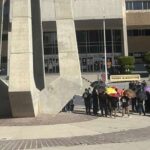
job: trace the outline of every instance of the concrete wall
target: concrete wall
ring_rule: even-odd
[[[72,3],[73,13],[73,17],[75,20],[79,20],[84,19],[82,20],[91,19],[102,19],[104,15],[107,18],[122,18],[122,0],[70,0]],[[42,20],[45,21],[53,21],[56,19],[55,16],[55,9],[54,0],[42,0]]]
[[[126,14],[127,26],[137,26],[135,25],[140,26],[146,25],[144,26],[148,25],[149,27],[150,23],[150,19],[147,18],[150,18],[150,11],[128,11]]]
[[[75,20],[86,19],[102,19],[104,15],[105,17],[106,18],[122,18],[122,1],[120,0],[73,0],[74,16]]]
[[[42,14],[42,20],[45,21],[54,21],[55,19],[55,11],[54,0],[43,0],[41,1],[42,7],[41,5],[42,12],[41,10]]]
[[[0,117],[11,117],[11,111],[9,99],[8,90],[8,84],[4,81],[0,79]]]
[[[12,3],[12,26],[10,50],[10,61],[9,82],[9,95],[12,112],[13,117],[26,117],[33,116],[37,115],[38,111],[38,92],[35,86],[33,74],[33,57],[32,36],[32,32],[31,11],[31,1],[29,0],[13,0]]]
[[[132,36],[133,37],[128,37],[128,40],[129,52],[143,52],[150,51],[150,37],[148,36],[140,36],[136,37]]]
[[[82,85],[81,73],[77,45],[75,29],[74,21],[73,19],[72,4],[70,0],[56,0],[55,3],[55,8],[57,32],[58,50],[59,60],[60,72],[60,76],[55,80],[47,86],[47,88],[43,90],[40,94],[40,112],[43,113],[51,113],[55,114],[61,111],[62,109],[75,94],[79,92]]]

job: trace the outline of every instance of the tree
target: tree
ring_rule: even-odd
[[[130,56],[122,56],[118,57],[118,63],[121,67],[121,71],[120,69],[121,73],[130,74],[134,68],[134,65],[135,61],[134,57]]]

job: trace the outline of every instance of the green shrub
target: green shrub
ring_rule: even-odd
[[[118,57],[118,63],[121,67],[121,73],[130,74],[134,68],[134,65],[135,61],[134,57],[130,56],[120,56],[122,57]]]
[[[144,61],[147,63],[146,68],[149,73],[150,73],[150,52],[146,52],[148,53],[145,53],[144,57]]]

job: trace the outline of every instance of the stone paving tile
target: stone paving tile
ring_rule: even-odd
[[[17,148],[21,150],[27,147],[26,146],[27,141],[26,140],[22,140],[21,143],[21,145]]]
[[[35,125],[33,126],[38,125],[46,125],[61,124],[72,123],[76,122],[80,122],[92,120],[98,118],[95,116],[85,115],[85,112],[84,111],[80,112],[76,111],[73,113],[66,113],[62,112],[54,116],[50,115],[40,115],[36,117],[30,118],[10,118],[0,119],[0,126],[28,126]]]
[[[32,149],[36,149],[52,147],[62,146],[66,146],[85,145],[94,145],[99,144],[118,143],[124,143],[129,142],[142,141],[149,140],[150,138],[150,127],[146,127],[148,128],[144,128],[132,130],[117,132],[100,134],[98,135],[87,136],[83,136],[64,138],[45,139],[43,139],[19,140],[6,140],[0,141],[0,150],[15,150]]]

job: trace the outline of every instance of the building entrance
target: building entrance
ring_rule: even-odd
[[[58,56],[50,55],[46,55],[44,56],[45,66],[45,72],[48,73],[59,73],[59,67]]]
[[[84,72],[103,72],[105,68],[104,63],[104,57],[95,55],[83,55],[79,57],[81,58],[80,59],[81,71]]]

